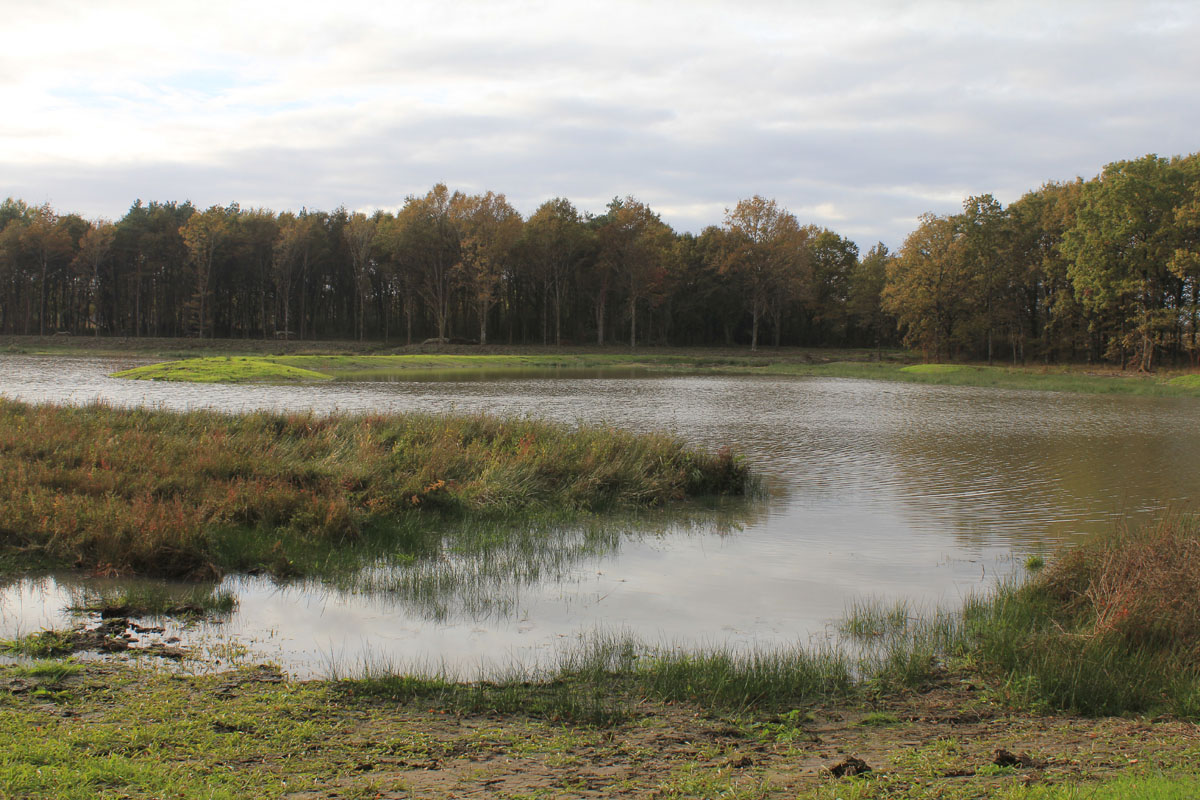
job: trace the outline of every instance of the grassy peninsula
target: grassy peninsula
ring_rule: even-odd
[[[111,573],[201,577],[229,570],[262,570],[292,575],[335,550],[373,539],[394,548],[421,547],[420,533],[434,520],[448,517],[523,518],[646,508],[701,495],[746,494],[755,486],[747,465],[727,449],[713,453],[697,450],[668,435],[637,435],[607,427],[571,427],[532,421],[473,416],[395,415],[232,414],[26,404],[0,399],[0,557],[11,566],[70,566]]]
[[[641,353],[582,352],[553,354],[516,352],[485,354],[295,355],[208,356],[151,364],[115,373],[114,377],[144,380],[234,383],[298,383],[327,381],[452,380],[548,376],[622,376],[638,374],[758,375],[863,379],[926,384],[1105,394],[1200,397],[1200,374],[1173,371],[1151,374],[1076,366],[1042,366],[1026,367],[973,364],[920,364],[899,356],[874,361],[862,354],[852,360],[840,360],[846,353],[735,355],[700,352],[676,353],[662,351]]]

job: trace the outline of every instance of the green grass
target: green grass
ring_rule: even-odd
[[[868,727],[882,727],[900,724],[900,721],[895,715],[888,712],[871,712],[856,724]]]
[[[1200,397],[1200,382],[1178,381],[1169,374],[1145,375],[1111,370],[1095,371],[1073,366],[1024,367],[957,364],[922,364],[906,366],[893,363],[843,362],[808,366],[794,365],[775,365],[768,371],[786,374],[852,378],[938,385],[1095,394],[1178,397]]]
[[[0,654],[19,656],[37,659],[44,659],[69,654],[74,651],[74,635],[69,631],[45,630],[21,636],[11,640],[0,640]]]
[[[14,665],[11,670],[11,674],[17,677],[33,679],[46,686],[56,686],[69,677],[81,673],[84,669],[83,665],[71,661],[53,660],[39,660],[31,663]]]
[[[286,383],[324,381],[331,380],[330,376],[309,369],[305,369],[278,362],[272,359],[255,357],[227,357],[206,357],[160,363],[131,369],[116,373],[112,377],[138,380],[179,381],[206,383]]]
[[[925,364],[916,364],[901,368],[902,372],[911,374],[922,375],[945,375],[960,372],[968,368],[962,365],[937,363],[927,363]]]
[[[1171,378],[1166,382],[1171,386],[1187,389],[1200,390],[1200,374],[1186,374]]]
[[[1187,774],[1152,774],[1127,776],[1096,785],[1076,784],[1014,788],[998,795],[1003,800],[1192,800],[1200,795],[1200,777]]]
[[[230,570],[264,569],[279,575],[306,573],[364,544],[414,556],[430,551],[439,519],[486,519],[520,523],[541,517],[584,518],[589,514],[660,507],[694,497],[757,493],[758,483],[743,460],[726,449],[707,453],[666,434],[634,434],[604,426],[564,426],[525,419],[411,414],[391,415],[235,414],[85,407],[36,406],[0,399],[0,549],[8,561],[83,567],[106,573],[204,577]]]
[[[693,704],[733,712],[748,710],[778,712],[806,703],[844,699],[852,693],[855,684],[853,659],[833,649],[808,650],[801,648],[757,649],[745,652],[726,649],[691,650],[654,646],[628,636],[597,635],[559,653],[558,663],[549,671],[535,676],[518,669],[507,675],[486,675],[468,683],[444,674],[419,674],[384,663],[362,664],[352,676],[332,675],[342,690],[358,696],[368,695],[406,702],[417,701],[456,713],[524,713],[553,720],[567,720],[596,725],[611,724],[635,716],[638,705],[649,700]]]

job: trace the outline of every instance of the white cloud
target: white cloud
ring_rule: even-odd
[[[98,4],[0,2],[0,105],[0,191],[90,214],[120,215],[135,196],[277,207],[390,206],[440,180],[461,188],[503,190],[525,213],[550,196],[567,196],[583,209],[597,211],[614,195],[636,194],[681,230],[720,222],[722,208],[758,192],[847,234],[897,245],[921,211],[953,212],[965,195],[993,191],[1005,202],[1047,180],[1095,174],[1105,162],[1148,152],[1177,153],[1194,150],[1200,110],[1192,97],[1200,63],[1198,12],[1191,4],[1062,3],[850,2],[835,5],[783,2],[405,2],[162,4],[130,0]]]

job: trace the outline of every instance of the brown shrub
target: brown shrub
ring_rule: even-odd
[[[1113,534],[1068,550],[1039,577],[1037,584],[1059,603],[1074,620],[1076,633],[1093,637],[1116,636],[1131,645],[1160,649],[1178,649],[1190,654],[1192,663],[1200,666],[1200,527],[1195,520],[1171,515],[1154,524],[1134,528],[1126,527]]]

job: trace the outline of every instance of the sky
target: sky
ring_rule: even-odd
[[[966,196],[992,192],[1004,205],[1048,181],[1093,177],[1109,162],[1150,154],[1185,155],[1200,148],[1200,2],[883,2],[705,2],[458,1],[223,2],[0,0],[0,194],[93,218],[119,219],[136,199],[292,209],[394,210],[440,181],[465,192],[501,191],[526,216],[551,197],[568,197],[581,211],[599,213],[614,196],[634,195],[680,232],[722,223],[726,210],[754,193],[775,199],[805,223],[828,227],[868,248],[877,240],[897,249],[922,213],[955,214]]]

